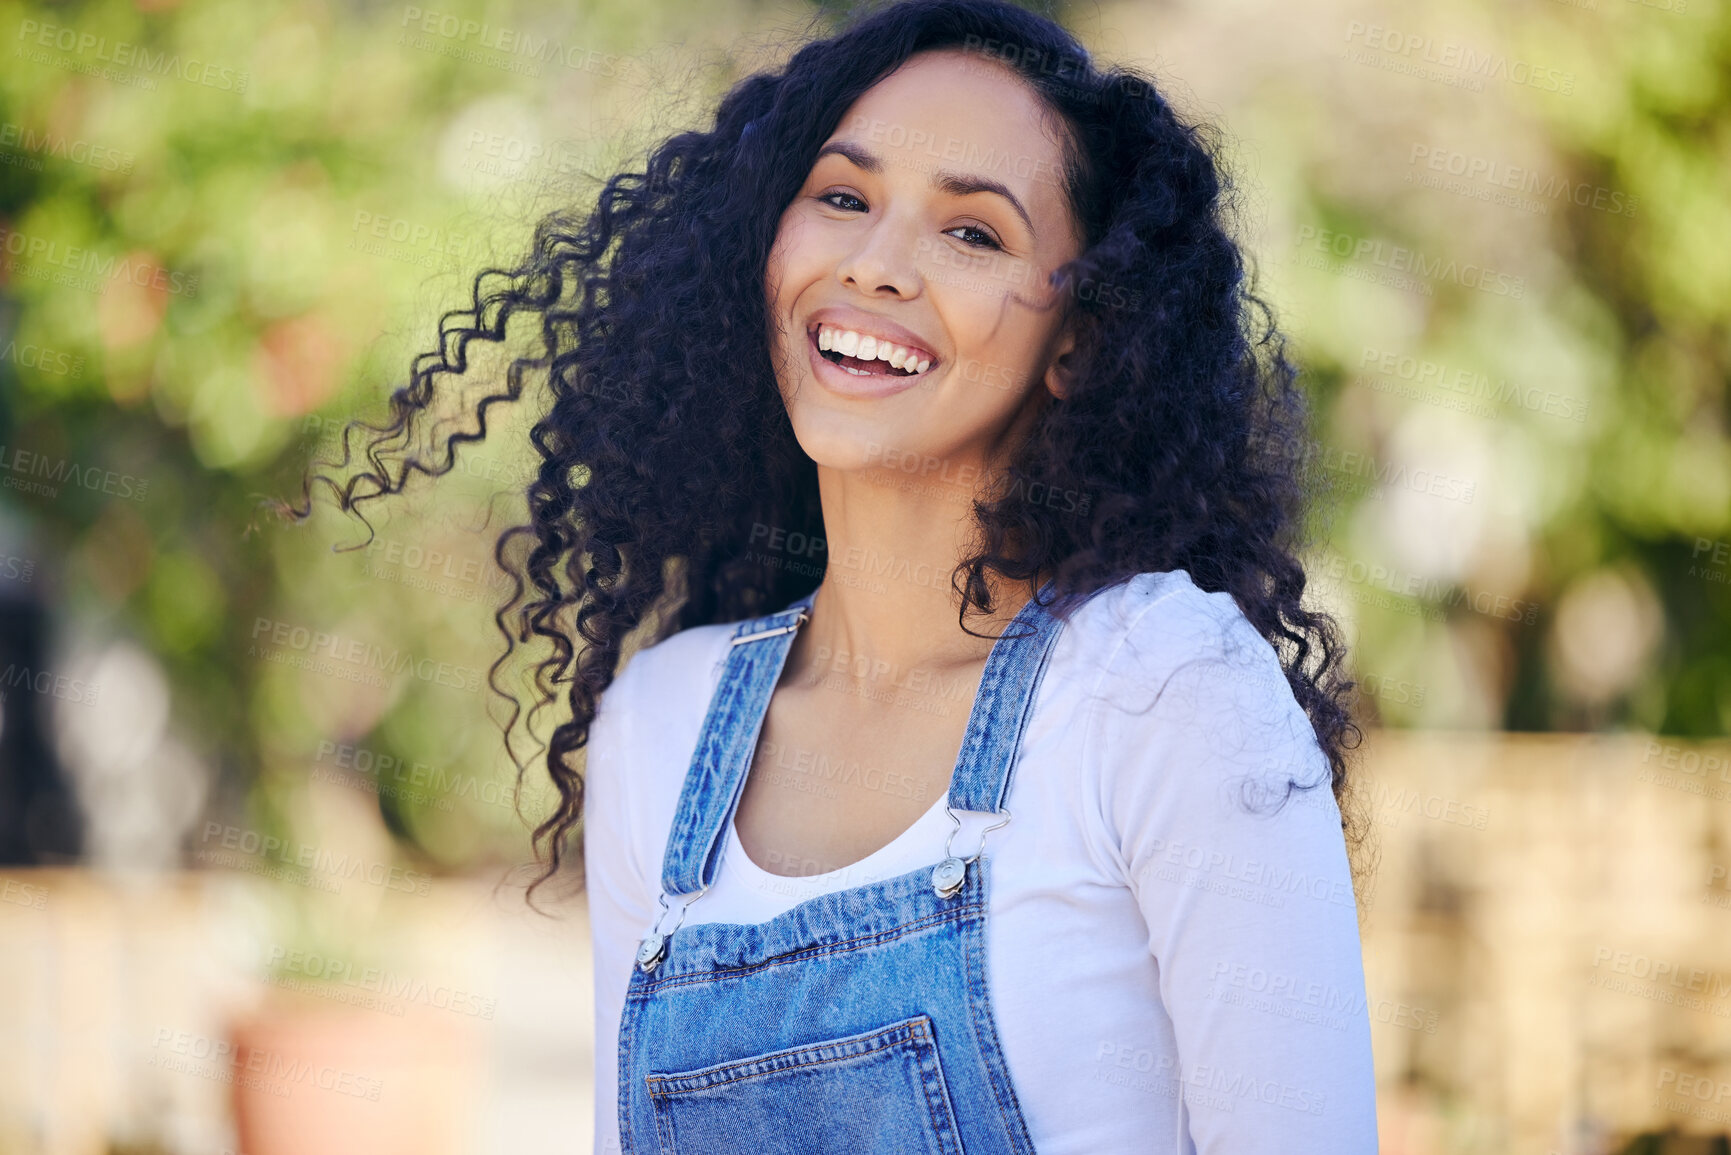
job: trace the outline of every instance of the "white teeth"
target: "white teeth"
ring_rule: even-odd
[[[930,358],[919,358],[914,351],[883,338],[820,324],[816,338],[819,351],[832,351],[864,361],[881,360],[897,369],[912,373],[924,372],[932,363]],[[849,370],[857,374],[865,372],[861,370]]]

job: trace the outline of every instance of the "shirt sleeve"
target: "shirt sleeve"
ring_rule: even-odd
[[[596,717],[591,724],[586,759],[584,860],[593,963],[595,1044],[594,1091],[594,1152],[598,1155],[616,1155],[621,1151],[617,1110],[618,1036],[623,1004],[640,939],[652,921],[656,897],[647,889],[630,797],[631,711],[626,708],[626,676],[620,675],[603,695]]]
[[[1161,995],[1175,1034],[1177,1068],[1154,1073],[1170,1087],[1197,1155],[1374,1155],[1377,1149],[1374,1078],[1357,907],[1327,759],[1282,673],[1277,655],[1226,595],[1191,591],[1157,602],[1133,622],[1102,678],[1109,701],[1100,716],[1099,792],[1112,853],[1144,916]]]

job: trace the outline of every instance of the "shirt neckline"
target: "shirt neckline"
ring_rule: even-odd
[[[925,837],[929,828],[935,825],[934,815],[944,815],[948,797],[947,788],[927,810],[895,838],[861,859],[832,871],[809,875],[790,875],[773,873],[756,864],[744,850],[736,830],[737,807],[727,823],[727,850],[722,869],[735,869],[758,890],[766,883],[772,883],[777,887],[785,887],[790,883],[820,891],[833,889],[833,884],[854,875],[872,875],[873,870],[901,854],[917,839]],[[943,847],[940,839],[932,845],[930,859],[934,864],[942,859]]]

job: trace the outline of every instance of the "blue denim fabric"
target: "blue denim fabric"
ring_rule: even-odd
[[[669,1155],[907,1155],[1034,1151],[998,1041],[985,966],[990,867],[983,833],[975,846],[933,847],[932,866],[863,886],[816,896],[760,924],[705,923],[682,927],[683,910],[712,884],[773,691],[812,594],[778,613],[739,624],[673,818],[663,866],[663,915],[632,972],[622,1014],[619,1043],[619,1123],[623,1152]],[[1034,599],[1026,605],[990,652],[952,777],[948,803],[953,811],[1002,812],[1016,752],[1061,623]],[[952,853],[967,866],[959,888],[945,898],[934,886],[934,868]],[[668,920],[668,896],[686,896],[675,920]]]

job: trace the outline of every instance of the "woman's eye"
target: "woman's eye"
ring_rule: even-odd
[[[850,211],[865,211],[867,207],[862,200],[852,194],[844,192],[832,192],[820,195],[818,199],[839,209]],[[839,200],[849,201],[858,206],[857,210],[851,208],[847,205],[835,203]]]
[[[964,225],[946,231],[946,235],[967,234],[956,238],[973,247],[982,247],[996,249],[1001,248],[997,241],[986,231],[976,226]]]

